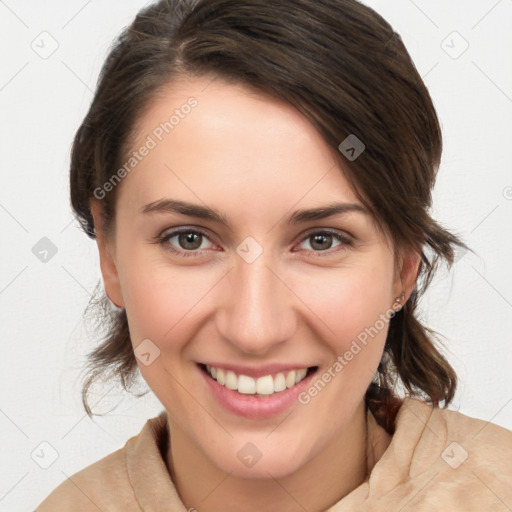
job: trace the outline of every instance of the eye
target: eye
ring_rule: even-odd
[[[156,241],[163,246],[165,250],[177,255],[187,257],[194,257],[201,256],[203,250],[214,247],[210,240],[206,232],[194,228],[180,228],[168,232],[158,237]],[[353,241],[348,235],[332,230],[324,229],[308,233],[300,244],[308,243],[310,247],[304,249],[313,253],[328,253],[329,255],[333,253],[353,245]],[[206,240],[210,245],[203,245]],[[339,247],[339,249],[332,251],[333,248]],[[334,246],[333,242],[338,242]]]
[[[212,245],[204,247],[203,242],[208,239],[208,235],[204,232],[196,229],[186,228],[182,228],[167,233],[157,239],[158,243],[164,246],[164,248],[174,254],[187,257],[192,256],[199,256],[202,250],[213,247],[213,243]],[[172,239],[176,239],[174,243]]]
[[[334,247],[341,247],[337,250],[342,250],[343,248],[353,245],[353,240],[348,235],[332,230],[319,230],[321,231],[310,232],[303,240],[302,244],[307,243],[310,245],[311,249],[305,249],[315,252],[329,252],[329,254],[337,251],[328,251]],[[333,246],[333,242],[338,242],[337,245]]]

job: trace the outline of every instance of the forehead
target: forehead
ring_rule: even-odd
[[[360,203],[345,177],[330,148],[305,116],[286,103],[238,85],[230,84],[220,79],[195,78],[176,81],[160,91],[138,121],[133,142],[127,156],[145,146],[150,147],[122,183],[123,195],[129,194],[131,204],[144,204],[170,196],[197,202],[220,204],[224,210],[247,207],[247,215],[263,213],[262,209],[270,210],[274,219],[295,204],[302,207],[342,201]]]

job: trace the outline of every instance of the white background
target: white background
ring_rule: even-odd
[[[104,388],[98,395],[98,408],[110,414],[90,420],[83,411],[80,398],[82,364],[95,339],[85,331],[82,313],[100,276],[96,246],[79,229],[70,212],[68,182],[69,152],[72,138],[91,101],[96,79],[112,40],[146,2],[134,0],[120,2],[92,0],[44,1],[0,0],[0,27],[2,55],[0,70],[1,154],[0,216],[2,244],[0,284],[1,338],[0,461],[0,511],[33,510],[63,479],[122,446],[128,438],[139,432],[146,420],[163,409],[152,393],[138,400],[115,389]],[[444,138],[444,154],[435,193],[434,217],[465,240],[478,254],[459,254],[453,272],[440,274],[422,304],[426,323],[445,336],[447,356],[460,376],[460,387],[451,408],[512,429],[512,388],[510,384],[512,311],[512,58],[512,0],[374,0],[366,2],[383,15],[400,33],[430,91],[441,120]],[[35,257],[31,248],[43,237],[48,237],[59,250],[46,264]],[[46,30],[59,45],[56,51],[44,60],[31,47],[46,38],[45,48],[51,48],[51,40],[40,34]],[[53,449],[39,443],[48,442],[59,455],[49,469],[42,469],[31,456],[34,450],[49,462]],[[465,44],[455,31],[470,45],[458,58],[453,58]]]

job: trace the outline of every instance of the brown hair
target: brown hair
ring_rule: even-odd
[[[409,393],[435,405],[447,404],[454,398],[456,373],[437,349],[433,333],[422,325],[416,315],[418,300],[430,282],[441,259],[452,265],[455,246],[467,246],[433,220],[429,214],[431,196],[442,151],[441,131],[432,100],[399,35],[380,15],[355,0],[187,0],[163,0],[142,10],[116,41],[102,69],[93,102],[74,139],[70,171],[72,207],[88,236],[96,237],[89,203],[96,189],[109,180],[122,163],[138,120],[158,91],[180,76],[211,76],[238,83],[287,102],[306,116],[331,148],[356,193],[390,235],[396,249],[414,249],[422,256],[415,290],[401,310],[391,319],[383,359],[379,367],[380,386],[372,382],[364,400],[381,424],[391,433],[400,402],[394,390],[400,381]],[[89,372],[82,391],[84,406],[89,416],[88,391],[99,376],[117,377],[128,390],[137,372],[125,311],[110,311],[104,296],[92,304],[104,305],[107,330],[102,344],[89,354]],[[363,153],[351,162],[337,148],[352,133],[366,145]],[[113,224],[115,209],[115,189],[102,198],[106,229]]]

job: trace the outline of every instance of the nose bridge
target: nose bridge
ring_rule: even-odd
[[[247,261],[240,257],[236,259],[235,267],[229,274],[223,305],[220,312],[221,317],[218,322],[218,327],[221,334],[225,339],[240,350],[248,353],[261,354],[268,352],[271,348],[291,337],[295,324],[294,312],[291,302],[291,293],[276,275],[268,254],[263,253],[252,262]]]

